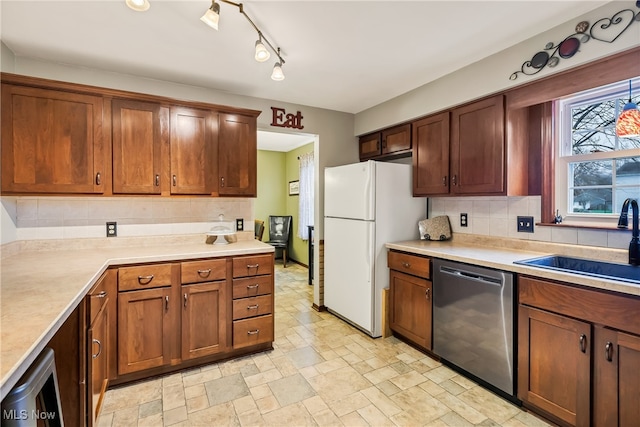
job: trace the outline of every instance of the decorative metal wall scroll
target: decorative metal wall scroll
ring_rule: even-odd
[[[591,39],[609,43],[612,43],[621,35],[636,21],[640,21],[640,11],[636,12],[631,9],[625,9],[616,13],[610,18],[604,18],[600,19],[591,25],[586,21],[582,21],[577,24],[575,28],[575,33],[568,36],[558,44],[550,42],[545,45],[544,50],[538,52],[529,60],[525,61],[522,65],[520,70],[516,71],[510,75],[509,79],[513,80],[517,79],[519,74],[530,75],[534,75],[538,73],[546,67],[554,67],[559,63],[560,59],[568,59],[575,55],[578,51],[582,43],[586,43]],[[636,2],[636,6],[640,8],[640,0]]]

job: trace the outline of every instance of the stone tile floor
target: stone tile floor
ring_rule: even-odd
[[[419,426],[548,426],[545,422],[486,390],[394,337],[372,339],[329,313],[314,311],[311,307],[313,300],[313,288],[307,284],[307,269],[292,263],[285,270],[278,262],[276,266],[275,317],[275,340],[272,351],[214,364],[109,390],[106,396],[98,426]]]

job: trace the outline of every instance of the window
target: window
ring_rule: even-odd
[[[616,218],[623,202],[626,198],[640,198],[640,138],[618,138],[615,133],[615,125],[616,119],[629,99],[629,80],[579,93],[558,102],[559,126],[558,125],[559,149],[556,171],[556,205],[572,219]],[[632,101],[640,104],[640,77],[632,80]]]

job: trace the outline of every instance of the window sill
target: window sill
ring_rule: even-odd
[[[536,226],[541,226],[545,227],[547,226],[551,227],[568,228],[591,229],[596,230],[619,231],[623,232],[626,231],[631,231],[631,228],[621,229],[615,225],[601,224],[594,224],[580,223],[565,222],[561,223],[536,223]]]

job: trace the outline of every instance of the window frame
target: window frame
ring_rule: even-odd
[[[620,213],[591,213],[569,212],[569,200],[571,176],[570,164],[587,161],[610,160],[632,157],[640,157],[640,148],[608,151],[595,153],[579,154],[572,154],[572,116],[571,112],[572,108],[614,98],[627,100],[629,91],[629,80],[632,80],[632,93],[640,93],[640,76],[618,82],[606,84],[569,95],[555,100],[555,111],[554,118],[557,124],[554,134],[554,153],[556,157],[555,170],[555,197],[554,204],[566,221],[601,226],[615,226]],[[615,182],[612,182],[612,188],[615,189]],[[620,111],[615,111],[616,117]]]

